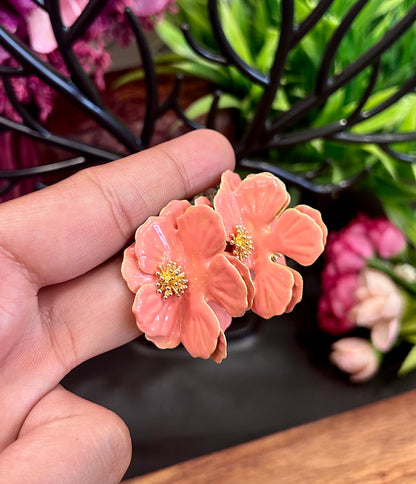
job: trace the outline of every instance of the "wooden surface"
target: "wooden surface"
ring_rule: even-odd
[[[348,484],[352,483],[369,484],[390,483],[399,484],[416,483],[416,389],[402,395],[332,417],[277,433],[267,437],[186,462],[124,482],[128,484],[154,484],[177,483],[185,484],[236,483],[279,483]]]

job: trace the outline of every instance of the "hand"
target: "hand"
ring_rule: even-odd
[[[130,461],[131,447],[129,432],[120,418],[108,410],[68,392],[58,384],[68,372],[85,360],[129,342],[139,335],[131,310],[133,296],[120,275],[121,251],[132,237],[136,228],[150,215],[156,215],[169,200],[189,198],[218,182],[221,172],[233,166],[233,152],[223,137],[211,131],[197,131],[141,153],[104,165],[87,169],[55,185],[0,206],[0,483],[112,483],[120,481]]]

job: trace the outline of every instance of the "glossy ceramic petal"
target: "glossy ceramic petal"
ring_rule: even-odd
[[[177,347],[180,344],[181,340],[180,327],[177,325],[172,328],[172,331],[168,335],[164,336],[150,336],[145,334],[146,339],[154,343],[158,348],[163,349],[169,349]]]
[[[232,319],[231,315],[226,312],[225,310],[213,301],[209,301],[208,303],[211,308],[214,312],[219,322],[221,330],[224,331],[229,327],[232,321]]]
[[[325,245],[327,240],[328,232],[328,230],[322,219],[322,217],[321,213],[317,210],[307,205],[296,205],[295,209],[311,217],[320,228],[322,232],[322,239],[323,245]]]
[[[193,264],[195,270],[204,270],[204,267],[199,268],[194,265],[201,263],[199,261],[207,260],[225,249],[225,233],[223,224],[220,216],[212,209],[204,205],[199,206],[191,206],[178,220],[178,236],[181,242],[187,260]]]
[[[265,174],[259,174],[254,176],[245,178],[235,191],[238,201],[243,220],[251,227],[261,227],[267,225],[272,222],[276,215],[286,208],[290,200],[289,195],[282,182],[275,177],[269,176]]]
[[[227,345],[225,336],[222,330],[220,333],[217,342],[217,346],[215,350],[211,355],[210,358],[216,362],[218,364],[220,364],[227,356]]]
[[[236,268],[243,280],[246,286],[247,290],[247,310],[251,308],[254,299],[255,293],[255,287],[252,279],[250,273],[248,266],[243,263],[238,259],[230,254],[225,254],[230,263]]]
[[[166,299],[161,294],[157,293],[155,284],[146,284],[139,289],[134,300],[133,309],[139,329],[149,337],[160,336],[166,336],[170,335],[175,327],[181,325],[185,314],[185,296],[178,297],[174,295]]]
[[[145,273],[140,270],[138,265],[137,258],[135,254],[135,244],[131,244],[124,252],[123,260],[121,268],[121,273],[129,288],[132,292],[136,293],[140,287],[144,284],[151,283],[155,278]]]
[[[208,273],[209,283],[207,287],[206,298],[208,302],[212,300],[221,307],[225,309],[231,316],[236,317],[241,316],[247,311],[247,288],[245,283],[239,272],[229,260],[223,254],[218,254],[212,260],[209,266]]]
[[[324,250],[323,237],[322,230],[310,216],[302,213],[298,210],[294,209],[286,209],[276,220],[272,226],[272,235],[267,239],[268,250],[275,252],[279,252],[305,266],[311,265]]]
[[[221,331],[218,319],[213,311],[205,300],[194,296],[188,302],[188,309],[185,322],[184,321],[182,332],[182,343],[190,354],[194,357],[201,357],[207,359],[213,354],[217,346],[217,341]]]
[[[211,202],[207,197],[203,196],[198,196],[200,197],[195,198],[194,203],[195,206],[204,205],[213,208],[213,206]]]
[[[226,191],[233,191],[238,187],[241,182],[241,180],[240,176],[236,173],[230,170],[227,170],[222,174],[220,187]]]
[[[290,302],[285,311],[287,313],[291,312],[297,303],[301,301],[303,294],[303,279],[299,272],[298,272],[292,268],[287,267],[291,272],[294,278],[294,284],[292,288],[292,297]]]
[[[177,228],[177,219],[192,205],[186,200],[174,200],[170,202],[161,210],[160,215],[162,217],[166,217],[172,224],[174,228]]]
[[[286,266],[272,262],[268,259],[264,258],[261,265],[261,269],[258,267],[255,268],[256,272],[255,281],[256,292],[252,308],[253,312],[266,319],[270,318],[277,315],[283,314],[292,300],[292,292],[295,281],[292,273]]]
[[[165,263],[169,260],[176,262],[181,266],[182,258],[182,251],[177,239],[177,232],[168,217],[162,217],[151,217],[136,231],[136,254],[139,266],[143,271],[149,274],[155,274],[160,264]]]
[[[224,225],[226,233],[227,241],[231,233],[233,233],[236,225],[246,225],[246,221],[243,220],[241,212],[238,198],[233,192],[220,189],[214,199],[214,206],[216,211],[221,215]]]

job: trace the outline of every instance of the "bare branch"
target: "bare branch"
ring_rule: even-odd
[[[224,65],[229,65],[229,62],[225,58],[206,49],[197,43],[197,42],[191,34],[190,29],[188,24],[182,24],[181,29],[186,40],[188,44],[196,54],[197,54],[202,58],[206,60],[217,64]]]
[[[241,59],[229,43],[222,26],[219,13],[218,0],[208,0],[210,18],[215,37],[218,43],[218,46],[222,54],[229,64],[234,66],[246,77],[252,81],[263,86],[267,86],[269,82],[268,77],[264,75]]]
[[[316,184],[305,178],[278,167],[277,165],[268,162],[257,160],[244,159],[239,161],[239,166],[243,168],[248,168],[257,172],[267,171],[281,178],[285,183],[293,185],[310,192],[323,195],[338,193],[353,186],[367,175],[369,169],[364,169],[350,178],[342,181],[336,184]]]

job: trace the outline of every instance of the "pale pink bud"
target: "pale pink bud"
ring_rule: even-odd
[[[365,339],[354,337],[349,337],[338,340],[332,345],[331,352],[329,356],[330,361],[342,371],[350,375],[350,381],[355,382],[363,382],[373,377],[377,372],[380,366],[378,355],[370,343]]]
[[[366,327],[371,329],[371,338],[373,343],[376,348],[383,352],[389,351],[396,340],[400,329],[400,322],[404,307],[404,301],[401,293],[392,280],[385,274],[377,270],[369,268],[366,268],[361,271],[358,281],[358,286],[355,292],[356,305],[348,312],[348,318],[358,326]]]

